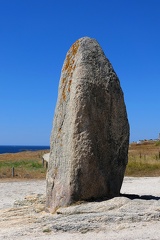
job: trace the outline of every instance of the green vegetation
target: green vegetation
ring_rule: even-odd
[[[43,229],[43,232],[46,233],[50,233],[51,231],[51,229],[50,228],[47,228]]]
[[[160,146],[160,141],[157,141],[156,144],[156,146]]]
[[[131,176],[155,176],[160,175],[160,161],[158,162],[149,162],[141,161],[141,160],[137,162],[138,161],[133,160],[129,160],[128,165],[126,171],[126,175]]]
[[[34,169],[33,168],[38,170],[42,168],[42,164],[40,164],[40,163],[33,160],[25,160],[20,161],[14,161],[4,162],[0,162],[0,168],[13,168],[11,167],[20,168],[25,168],[30,170]]]
[[[37,178],[42,179],[46,177],[46,166],[43,166],[42,161],[42,157],[44,153],[48,152],[49,151],[26,152],[28,151],[19,153],[11,154],[0,154],[0,178],[8,178],[13,177],[13,167],[14,169],[14,177],[17,178]]]
[[[12,178],[12,170],[14,166],[14,178],[32,178],[45,179],[46,175],[46,166],[42,166],[42,158],[43,154],[49,152],[50,151],[25,152],[18,153],[12,154],[0,154],[0,178]],[[160,141],[155,142],[153,141],[144,141],[143,143],[139,144],[134,143],[129,145],[128,163],[125,174],[127,176],[137,176],[141,177],[148,176],[160,176]]]
[[[124,175],[131,176],[160,176],[160,141],[155,142],[153,141],[146,141],[140,144],[130,144],[129,151],[128,159],[128,164],[126,170],[126,174]]]

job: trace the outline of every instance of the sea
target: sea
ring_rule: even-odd
[[[8,146],[6,145],[2,146],[1,144],[0,149],[0,154],[9,153],[16,153],[26,151],[32,151],[45,150],[49,150],[50,148],[50,146],[31,146],[25,145],[26,146],[19,145],[21,146],[15,145],[17,146],[9,145]]]

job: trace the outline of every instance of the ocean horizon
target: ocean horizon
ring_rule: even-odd
[[[9,153],[16,153],[26,151],[32,151],[45,150],[49,150],[50,148],[50,146],[39,145],[35,146],[29,145],[0,145],[0,154]]]

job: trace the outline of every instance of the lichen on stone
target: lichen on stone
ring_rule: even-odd
[[[75,56],[78,50],[79,46],[79,41],[76,41],[72,46],[66,57],[65,63],[63,68],[62,73],[67,77],[62,78],[62,100],[65,101],[66,101],[66,96],[70,91],[72,81],[73,71],[74,71],[76,66],[75,65]],[[68,89],[67,87],[68,93],[66,93],[66,88],[68,84]],[[66,82],[66,78],[71,79],[67,81]]]

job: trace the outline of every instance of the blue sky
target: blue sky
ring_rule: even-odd
[[[62,66],[67,52],[72,44],[78,39],[85,36],[95,38],[100,44],[110,61],[120,80],[121,86],[123,90],[130,124],[130,141],[136,141],[140,139],[144,139],[157,138],[160,131],[160,107],[159,103],[160,77],[160,0],[83,0],[79,1],[67,0],[0,0],[0,96],[1,100],[0,109],[0,145],[49,145],[51,131],[53,118],[57,97],[59,80]]]

